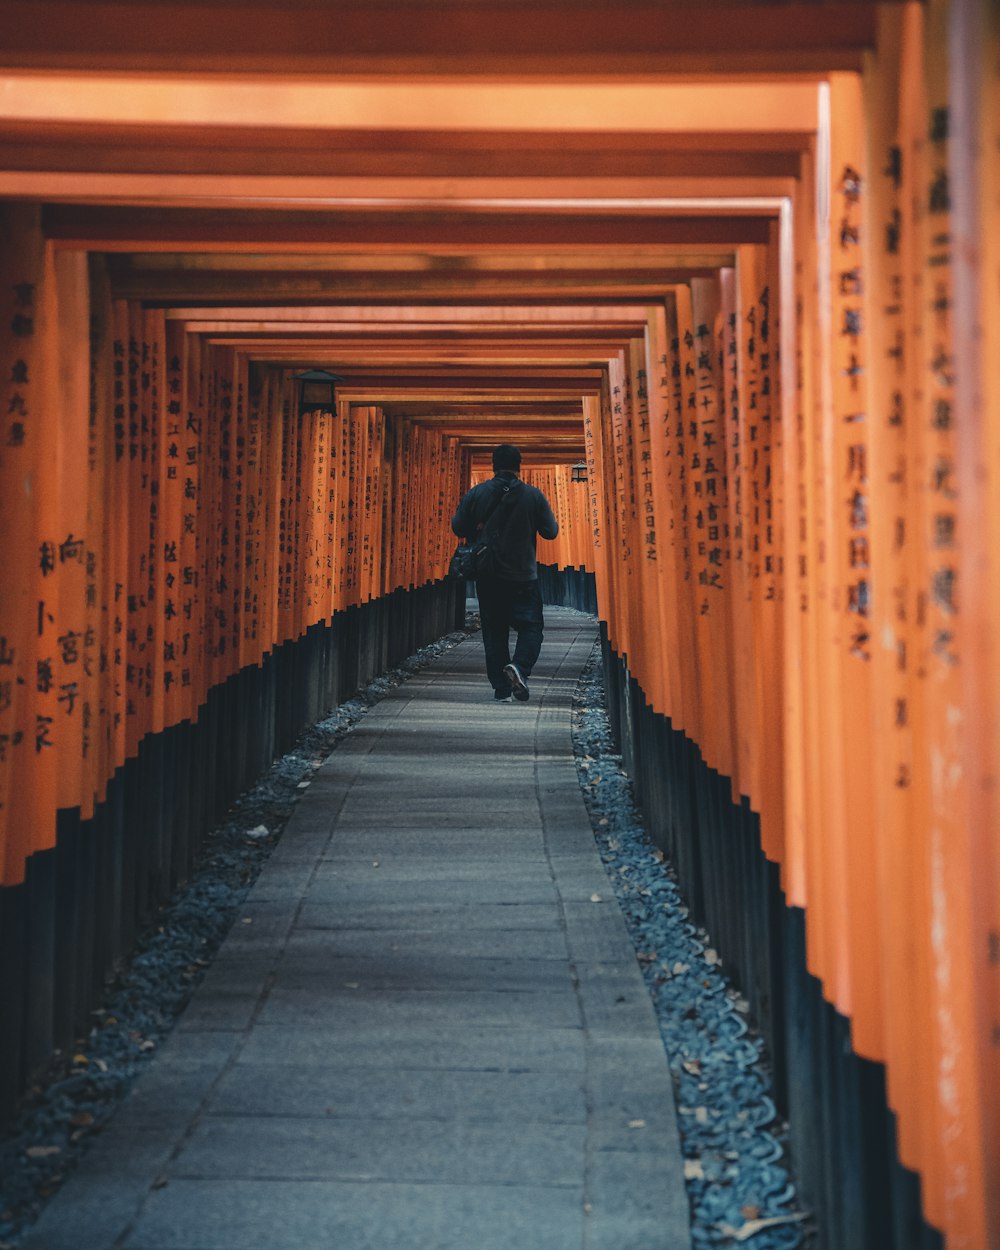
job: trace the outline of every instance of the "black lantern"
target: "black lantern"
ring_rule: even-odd
[[[586,463],[581,461],[576,463],[571,466],[571,482],[587,482],[587,467]]]
[[[301,383],[298,411],[300,415],[319,410],[334,411],[336,402],[335,385],[345,379],[326,370],[314,369],[293,376],[293,380]]]

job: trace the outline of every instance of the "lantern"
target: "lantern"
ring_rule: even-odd
[[[336,384],[346,379],[322,369],[313,369],[293,376],[293,380],[301,382],[298,410],[300,415],[317,410],[334,411],[336,402],[335,389]]]

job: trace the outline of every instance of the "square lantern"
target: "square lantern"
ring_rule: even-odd
[[[335,392],[336,383],[346,380],[326,370],[313,369],[294,375],[292,379],[301,383],[298,410],[300,415],[319,410],[335,412],[336,397]]]
[[[581,461],[576,463],[571,466],[571,482],[587,482],[587,467],[586,463]]]

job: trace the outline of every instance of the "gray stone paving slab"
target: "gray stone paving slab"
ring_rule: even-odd
[[[412,1250],[579,1250],[583,1242],[583,1203],[578,1189],[565,1187],[475,1186],[358,1183],[233,1181],[227,1182],[179,1181],[152,1195],[140,1221],[125,1241],[122,1250],[386,1250],[397,1247]]]
[[[183,1131],[172,1125],[151,1125],[132,1123],[125,1120],[119,1125],[116,1118],[115,1133],[101,1136],[82,1159],[74,1175],[94,1185],[121,1177],[148,1182],[161,1174],[183,1136]]]
[[[442,1068],[492,1071],[583,1071],[586,1062],[584,1030],[527,1028],[458,1028],[414,1023],[402,1033],[398,1026],[366,1024],[340,1030],[335,1038],[325,1029],[258,1024],[248,1038],[242,1056],[247,1062],[266,1062],[278,1053],[284,1061],[306,1065],[330,1065],[382,1067],[387,1069]]]
[[[655,1013],[637,965],[632,968],[622,968],[620,964],[600,964],[579,962],[577,968],[581,1007],[588,1032],[596,1037],[610,1035],[627,1038],[643,1035],[658,1028]]]
[[[190,1179],[214,1177],[226,1178],[419,1181],[430,1183],[481,1184],[578,1185],[583,1171],[586,1132],[584,1124],[519,1123],[515,1133],[506,1125],[460,1121],[401,1119],[395,1121],[330,1117],[242,1117],[206,1117],[196,1124],[171,1166],[171,1175]]]
[[[153,1128],[184,1128],[199,1115],[202,1107],[224,1070],[216,1064],[205,1064],[201,1066],[154,1066],[127,1094],[115,1117],[115,1131],[119,1132],[127,1125],[140,1129]]]
[[[393,954],[406,951],[419,956],[454,955],[470,958],[492,958],[500,951],[513,958],[566,960],[565,936],[561,929],[521,929],[504,932],[502,947],[498,945],[497,931],[493,929],[457,930],[396,929],[377,931],[369,929],[325,928],[307,928],[303,926],[290,938],[289,949],[296,949],[307,942],[317,949],[328,949],[332,955],[356,955],[378,957],[383,953]]]
[[[534,803],[490,804],[488,812],[479,817],[467,794],[461,807],[451,810],[441,807],[447,801],[446,797],[422,807],[402,802],[392,804],[386,803],[373,807],[358,803],[345,806],[340,825],[360,832],[371,829],[393,828],[406,829],[418,837],[424,830],[441,831],[450,829],[482,831],[487,828],[502,836],[507,830],[523,828],[534,825],[538,818],[538,806]]]
[[[346,826],[337,828],[325,853],[326,860],[335,860],[342,848],[355,857],[362,853],[377,858],[391,855],[395,852],[412,853],[418,848],[423,855],[444,859],[452,854],[494,856],[500,852],[512,858],[537,857],[542,847],[539,833],[482,825],[471,827],[447,829],[417,829],[388,825],[381,827],[374,826],[363,830]]]
[[[483,677],[480,639],[467,641],[381,700],[314,774],[221,951],[159,1057],[42,1219],[29,1250],[483,1250],[689,1250],[688,1219],[669,1070],[632,947],[593,842],[571,754],[570,705],[577,675],[590,652],[594,624],[577,614],[547,610],[546,643],[525,705],[494,705]]]
[[[225,995],[195,994],[176,1027],[182,1031],[231,1031],[235,1029],[243,1030],[249,1027],[260,1000],[260,996],[248,993],[236,993]]]
[[[414,873],[421,864],[426,876],[458,871],[486,875],[498,874],[504,870],[529,872],[536,876],[546,876],[549,871],[549,863],[540,838],[522,839],[513,845],[508,841],[476,839],[453,842],[439,858],[431,858],[424,840],[411,838],[404,842],[395,837],[392,845],[383,845],[373,848],[380,869],[394,869],[401,873]],[[374,866],[373,851],[353,845],[344,838],[332,843],[316,862],[317,875],[330,871],[357,872],[364,874],[370,870],[377,871]]]
[[[176,1068],[211,1066],[224,1067],[235,1057],[244,1040],[244,1033],[235,1031],[227,1033],[220,1031],[205,1037],[194,1037],[175,1031],[166,1038],[156,1056],[155,1070],[152,1066],[148,1071]],[[273,955],[268,955],[268,962],[273,961]]]
[[[366,929],[385,933],[398,929],[414,929],[465,932],[476,930],[492,930],[503,932],[522,930],[552,930],[561,927],[554,900],[545,904],[526,903],[500,904],[399,902],[395,903],[374,903],[367,907],[358,899],[351,909],[330,903],[313,902],[310,895],[300,908],[299,923],[302,927],[333,929]]]
[[[626,952],[630,960],[634,962],[634,953],[610,881],[607,888],[601,892],[601,902],[567,900],[563,903],[566,925],[567,940],[571,958],[576,962],[613,964],[622,959]]]
[[[450,954],[422,955],[409,949],[351,956],[331,955],[329,948],[319,950],[298,946],[295,951],[286,951],[286,961],[294,964],[295,971],[320,971],[332,986],[373,990],[460,990],[525,991],[547,993],[565,991],[572,983],[564,959],[510,959],[480,958]]]
[[[688,1205],[680,1168],[672,1164],[667,1153],[605,1150],[592,1157],[587,1189],[592,1209],[587,1223],[593,1234],[586,1245],[597,1250],[648,1250],[653,1246],[668,1250],[689,1250]]]
[[[328,1029],[333,1036],[350,1031],[356,1022],[396,1027],[402,1032],[416,1024],[447,1026],[571,1028],[582,1027],[577,998],[568,984],[562,993],[550,991],[537,993],[509,991],[501,992],[458,990],[363,991],[330,986],[321,991],[314,987],[321,978],[308,978],[312,982],[287,985],[280,980],[260,1008],[258,1018],[261,1024],[301,1024]]]
[[[463,907],[493,906],[497,905],[552,904],[556,897],[554,883],[542,874],[522,874],[516,877],[490,876],[486,879],[469,874],[463,879],[422,879],[397,873],[378,876],[365,882],[364,897],[375,907],[394,904],[402,895],[418,894],[421,906],[449,908],[458,903]],[[300,887],[309,903],[318,903],[348,909],[357,907],[358,882],[324,878],[316,878],[306,886]]]
[[[560,895],[565,902],[590,902],[595,892],[603,897],[608,895],[609,883],[602,865],[593,863],[592,857],[586,857],[576,854],[562,857],[555,865]]]
[[[234,1065],[213,1091],[206,1105],[207,1114],[237,1116],[333,1116],[367,1121],[405,1119],[478,1122],[506,1126],[520,1123],[583,1124],[587,1116],[582,1072],[494,1072],[446,1069],[386,1069],[239,1063]],[[620,1113],[633,1118],[627,1108]]]
[[[552,884],[546,859],[541,854],[528,860],[498,856],[486,867],[480,857],[452,857],[446,861],[428,861],[424,854],[416,853],[405,857],[401,856],[381,861],[376,869],[370,861],[339,857],[332,863],[323,860],[315,866],[314,888],[334,882],[355,891],[361,885],[365,890],[382,888],[389,882],[397,893],[401,884],[412,884],[424,889],[425,884],[444,883],[458,898],[462,889],[491,882],[512,883],[519,887],[543,885],[551,891]]]
[[[84,1247],[109,1248],[115,1246],[121,1233],[132,1226],[141,1213],[149,1191],[149,1177],[117,1176],[112,1184],[105,1178],[91,1179],[76,1172],[71,1180],[72,1207],[58,1199],[48,1207],[22,1245],[23,1250],[80,1250]]]

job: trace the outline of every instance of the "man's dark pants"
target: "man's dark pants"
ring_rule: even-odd
[[[539,580],[523,582],[481,578],[476,583],[480,612],[481,630],[485,652],[487,675],[497,698],[505,698],[511,694],[511,684],[503,672],[504,665],[513,662],[527,680],[538,658],[543,638],[543,609]],[[509,632],[512,627],[518,634],[513,658],[509,649]]]

